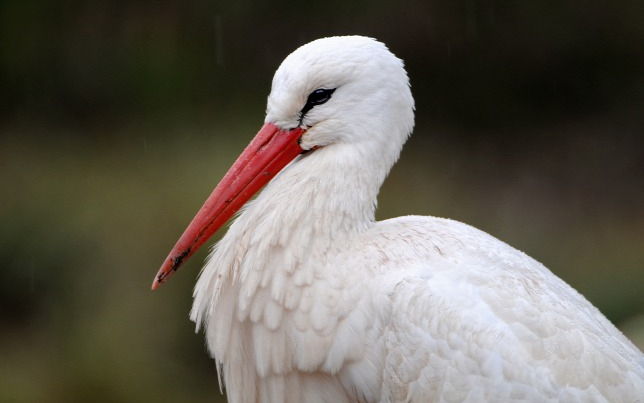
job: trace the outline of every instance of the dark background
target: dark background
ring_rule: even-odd
[[[148,291],[155,272],[180,234],[232,161],[260,126],[273,72],[286,55],[300,45],[324,35],[359,34],[377,37],[406,62],[417,104],[417,127],[379,197],[379,219],[411,213],[444,216],[469,223],[530,254],[580,291],[642,347],[644,342],[644,7],[642,0],[597,1],[567,0],[549,1],[399,0],[301,2],[277,1],[70,1],[18,0],[0,2],[0,162],[1,208],[0,255],[3,279],[0,283],[0,400],[10,402],[173,402],[216,401],[218,389],[214,365],[188,317],[192,285],[207,252],[200,252],[158,292]]]

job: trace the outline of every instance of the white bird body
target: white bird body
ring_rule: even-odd
[[[216,361],[230,402],[476,402],[486,401],[573,402],[644,402],[644,356],[592,304],[538,262],[484,232],[450,219],[411,216],[375,222],[376,195],[413,127],[413,102],[402,63],[377,41],[360,37],[342,37],[317,40],[291,53],[276,72],[265,121],[280,128],[305,127],[298,143],[305,152],[279,173],[254,200],[249,202],[213,250],[196,286],[191,319],[204,326],[209,349]],[[307,95],[319,88],[333,89],[331,98],[304,110]]]

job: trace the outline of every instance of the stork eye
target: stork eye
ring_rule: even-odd
[[[299,114],[302,119],[306,113],[311,110],[314,106],[326,103],[331,97],[335,89],[325,89],[321,88],[316,90],[309,94],[307,101],[304,107]]]
[[[330,99],[332,94],[336,89],[317,89],[309,95],[307,100],[307,104],[316,105],[322,104],[326,102]]]

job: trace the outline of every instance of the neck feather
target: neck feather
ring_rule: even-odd
[[[333,251],[346,245],[348,239],[369,228],[375,221],[376,195],[393,162],[371,157],[373,164],[367,164],[369,150],[353,148],[343,144],[334,144],[300,157],[276,176],[254,200],[248,203],[222,239],[214,248],[195,288],[195,299],[191,316],[198,324],[210,317],[224,288],[235,286],[239,288],[238,309],[248,314],[253,297],[259,287],[270,288],[273,300],[286,305],[290,286],[307,284],[313,281],[316,269],[325,265],[327,255],[334,255]]]

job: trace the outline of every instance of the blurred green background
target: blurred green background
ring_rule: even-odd
[[[378,218],[409,214],[445,216],[472,224],[527,252],[583,293],[640,346],[644,346],[644,7],[642,0],[595,1],[399,0],[301,2],[281,1],[73,1],[16,0],[0,2],[0,113],[1,257],[4,276],[0,286],[0,402],[216,402],[219,396],[214,364],[205,351],[203,338],[188,319],[192,287],[206,252],[200,252],[160,291],[148,291],[154,275],[173,244],[232,161],[260,126],[273,72],[290,50],[319,36],[359,34],[377,37],[406,62],[417,104],[417,129],[380,194]]]

